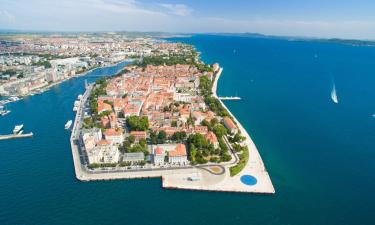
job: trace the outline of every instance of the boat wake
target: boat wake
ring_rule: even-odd
[[[334,103],[338,104],[338,99],[335,86],[335,84],[333,81],[333,85],[331,93],[331,98]]]

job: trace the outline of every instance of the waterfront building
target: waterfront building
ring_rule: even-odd
[[[87,151],[88,158],[89,162],[89,164],[96,163],[117,163],[119,160],[119,156],[120,156],[118,148],[109,141],[105,140],[100,140],[95,148],[88,150]]]
[[[157,147],[153,148],[152,155],[152,162],[156,165],[162,165],[164,164],[165,156],[166,156],[165,151],[159,146],[155,146]]]
[[[178,143],[180,144],[177,144],[175,149],[171,151],[168,152],[168,162],[172,164],[177,164],[184,165],[188,163],[187,156],[186,146],[184,144]]]
[[[93,137],[93,139],[95,142],[99,142],[102,138],[102,134],[101,129],[94,127],[95,128],[87,129],[82,129],[81,133],[81,137],[83,141],[89,137]]]
[[[238,132],[238,128],[237,127],[232,120],[233,119],[231,119],[228,117],[224,117],[223,121],[225,126],[230,132],[230,133],[234,134]]]

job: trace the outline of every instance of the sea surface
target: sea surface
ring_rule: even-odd
[[[83,77],[72,79],[52,88],[48,91],[8,105],[12,113],[0,118],[0,134],[10,133],[14,126],[21,123],[25,124],[25,132],[32,131],[36,135],[32,138],[0,141],[0,225],[61,225],[65,224],[98,225],[114,224],[179,225],[243,224],[248,225],[286,224],[295,225],[321,224],[370,225],[375,224],[375,127],[375,68],[375,48],[352,46],[346,44],[261,38],[198,35],[190,38],[170,39],[193,44],[202,54],[202,58],[208,63],[219,62],[225,69],[219,81],[218,94],[222,96],[238,95],[243,99],[239,101],[226,101],[227,105],[249,132],[258,148],[276,189],[276,195],[264,195],[168,190],[161,189],[161,179],[145,179],[93,182],[82,183],[75,178],[69,141],[70,133],[63,129],[65,122],[75,116],[72,111],[74,99],[84,91],[84,80],[92,81],[101,76],[113,74],[124,65],[97,69]],[[330,96],[334,82],[336,87],[339,103],[334,105]]]

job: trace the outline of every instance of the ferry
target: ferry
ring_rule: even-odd
[[[15,134],[18,134],[23,128],[24,125],[22,124],[20,125],[16,125],[13,130],[14,135]]]
[[[72,120],[71,120],[67,121],[67,123],[65,124],[65,128],[66,130],[70,128],[72,124]]]

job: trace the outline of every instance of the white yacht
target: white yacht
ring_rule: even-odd
[[[22,124],[20,125],[16,125],[13,130],[14,135],[15,134],[18,134],[23,128],[24,125]]]
[[[72,124],[72,120],[71,120],[67,121],[67,123],[65,125],[65,129],[69,129]]]

